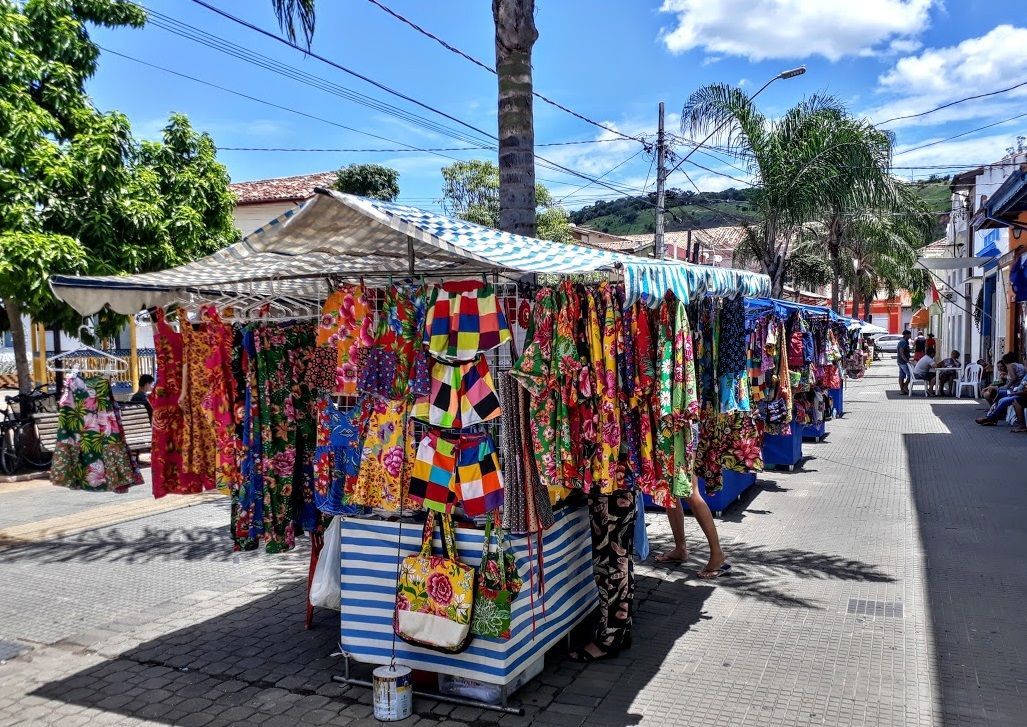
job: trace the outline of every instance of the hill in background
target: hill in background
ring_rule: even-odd
[[[755,222],[756,216],[749,201],[753,190],[732,188],[716,193],[698,193],[673,189],[667,191],[665,228],[668,232],[740,225]],[[655,230],[655,192],[643,197],[624,197],[607,201],[600,201],[569,213],[572,223],[615,235],[652,234]],[[949,191],[946,177],[933,177],[913,185],[932,211],[944,214],[949,208]],[[935,238],[945,236],[945,224],[940,219],[935,230]]]

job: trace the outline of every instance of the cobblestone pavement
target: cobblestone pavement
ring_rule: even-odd
[[[639,566],[634,648],[615,659],[583,667],[566,662],[561,648],[551,652],[545,672],[516,696],[523,718],[419,699],[407,724],[796,726],[801,725],[1022,725],[1027,711],[1027,630],[1024,623],[1027,492],[1027,437],[971,423],[981,405],[971,400],[900,398],[893,390],[894,363],[884,361],[848,390],[845,418],[830,423],[827,441],[806,446],[807,461],[794,473],[768,472],[720,522],[721,532],[737,573],[710,584],[692,576],[705,559],[705,546],[692,520],[687,533],[695,551],[686,567]],[[368,690],[334,683],[337,616],[320,610],[313,631],[302,630],[306,554],[232,556],[224,533],[228,507],[222,499],[56,538],[31,538],[0,550],[0,661],[0,724],[107,725],[374,724]],[[111,505],[111,499],[38,487],[7,491],[0,484],[0,528]],[[647,526],[657,551],[669,533],[662,515],[650,514]]]

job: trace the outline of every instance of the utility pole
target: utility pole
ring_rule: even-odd
[[[658,135],[657,140],[657,198],[655,216],[654,257],[658,259],[664,259],[664,224],[665,202],[665,185],[667,174],[665,167],[666,149],[665,122],[665,103],[660,101],[659,108]]]

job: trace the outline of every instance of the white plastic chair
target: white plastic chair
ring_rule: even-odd
[[[908,396],[913,397],[914,387],[918,382],[920,384],[925,398],[927,397],[927,380],[923,378],[919,378],[914,374],[910,380],[908,390]]]
[[[956,397],[961,399],[963,387],[970,387],[974,389],[975,398],[980,398],[980,384],[983,373],[983,367],[975,363],[966,364],[963,374],[958,381],[956,385]]]

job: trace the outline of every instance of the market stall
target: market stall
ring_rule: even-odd
[[[172,270],[122,277],[53,277],[53,291],[86,317],[106,306],[124,315],[150,309],[155,320],[158,380],[154,393],[153,496],[221,490],[231,495],[231,533],[236,550],[289,551],[302,533],[312,536],[314,560],[329,516],[340,516],[341,643],[348,658],[373,664],[400,664],[506,686],[517,681],[608,593],[618,577],[609,539],[594,540],[598,517],[620,538],[637,490],[665,505],[689,489],[693,470],[713,495],[721,488],[723,472],[761,469],[758,427],[749,394],[743,299],[768,293],[767,276],[624,255],[504,233],[413,208],[321,190],[314,198],[223,251]],[[103,472],[96,472],[88,489],[111,489]],[[87,453],[71,441],[72,460]]]

